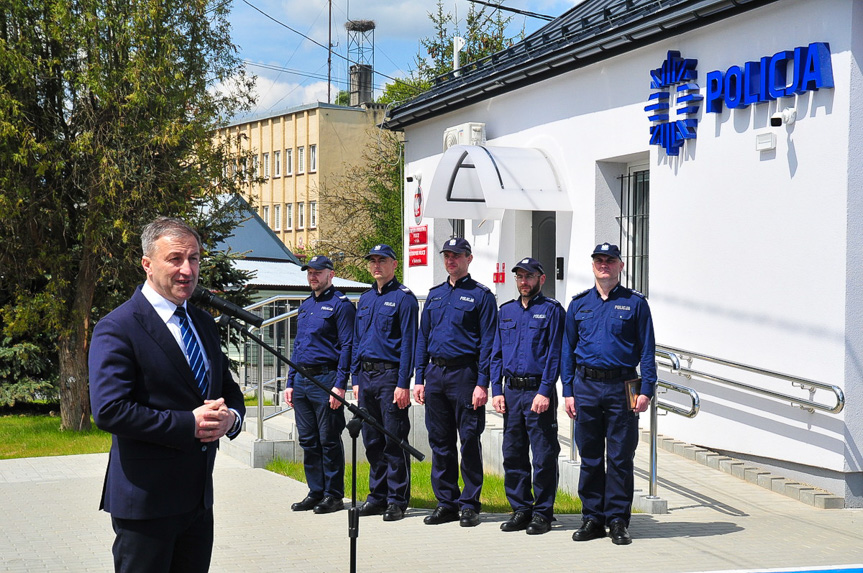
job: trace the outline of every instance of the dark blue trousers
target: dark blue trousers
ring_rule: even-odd
[[[575,439],[581,458],[579,492],[583,508],[583,517],[594,520],[601,524],[608,524],[616,520],[622,520],[629,526],[634,489],[634,457],[638,439],[638,416],[629,409],[622,379],[613,381],[601,381],[579,378],[574,385],[574,394],[577,414],[575,430]]]
[[[558,457],[560,449],[556,416],[556,394],[550,398],[550,406],[546,411],[538,414],[530,410],[537,391],[505,387],[504,392],[505,403],[503,445],[504,486],[507,498],[513,510],[539,514],[551,521],[553,517],[553,508],[558,482]],[[530,456],[531,451],[533,455],[532,468]],[[533,482],[530,477],[533,468]]]
[[[367,457],[370,464],[368,501],[377,505],[394,504],[404,510],[407,506],[410,499],[410,456],[398,443],[365,422],[362,427],[362,435]],[[409,406],[403,409],[399,408],[393,401],[398,378],[398,368],[384,371],[361,372],[357,377],[357,384],[360,389],[359,407],[366,409],[385,429],[406,442],[410,431]]]
[[[450,509],[472,509],[478,513],[481,508],[480,497],[483,480],[481,434],[485,426],[485,406],[473,410],[472,399],[477,380],[477,364],[452,367],[440,367],[432,363],[426,368],[425,383],[425,418],[432,455],[432,468],[431,479],[433,490],[440,506]],[[461,491],[458,483],[459,473],[459,451],[457,447],[457,437],[461,444],[461,475],[465,488]]]
[[[209,570],[213,543],[214,524],[212,507],[207,508],[200,506],[187,513],[155,519],[139,520],[112,518],[112,525],[116,535],[112,549],[116,573],[168,573],[205,572]]]
[[[329,405],[329,394],[297,372],[294,383],[293,401],[298,432],[298,441],[304,452],[304,468],[310,496],[318,498],[328,495],[341,500],[344,496],[344,480],[345,462],[344,449],[341,436],[346,424],[343,406],[336,410],[331,409]],[[336,373],[334,370],[315,377],[328,388],[332,388]]]

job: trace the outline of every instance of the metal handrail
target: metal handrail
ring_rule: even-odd
[[[660,409],[689,418],[694,418],[700,410],[700,398],[694,389],[669,381],[659,379],[656,387],[689,395],[691,407],[687,410],[673,404],[658,402],[656,393],[651,401],[650,416],[650,440],[649,463],[650,467],[648,499],[657,499],[658,454],[657,448],[658,438],[658,413]],[[657,349],[657,354],[665,352]],[[679,361],[676,367],[679,371]]]
[[[662,410],[689,418],[694,418],[700,410],[700,399],[698,393],[692,388],[659,378],[656,385],[657,390],[650,404],[650,423],[649,492],[648,499],[655,499],[657,495],[657,482],[658,470],[657,463],[658,457],[657,453],[658,431],[658,411]],[[686,409],[672,403],[663,402],[658,400],[659,389],[677,392],[688,396],[690,400],[690,407]],[[655,355],[667,359],[670,363],[670,368],[673,373],[679,373],[681,369],[679,358],[674,352],[669,351],[667,347],[655,350]],[[575,420],[571,420],[570,436],[571,440],[570,449],[570,460],[577,460],[577,450],[575,442]]]
[[[665,357],[672,355],[688,357],[687,361],[691,366],[693,359],[697,359],[777,379],[788,381],[795,387],[812,392],[816,389],[820,389],[832,392],[836,399],[835,405],[825,404],[775,391],[685,367],[680,367],[678,362],[677,369],[671,371],[689,379],[695,377],[744,389],[759,394],[782,400],[788,400],[790,404],[812,412],[818,410],[836,414],[844,409],[845,401],[844,392],[838,386],[811,380],[782,373],[709,356],[668,346],[663,345],[656,347],[665,353]]]

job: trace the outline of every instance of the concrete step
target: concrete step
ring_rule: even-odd
[[[845,507],[845,499],[816,487],[783,477],[762,469],[750,463],[697,446],[685,443],[659,434],[657,438],[657,448],[673,453],[772,491],[820,509],[841,509]],[[649,443],[650,437],[648,430],[641,430],[641,441]]]

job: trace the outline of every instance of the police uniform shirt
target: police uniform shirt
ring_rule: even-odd
[[[360,371],[362,361],[384,361],[399,364],[398,388],[409,388],[413,365],[413,355],[416,339],[418,315],[418,302],[413,292],[396,279],[392,279],[379,291],[376,283],[359,298],[354,328],[354,345],[352,371],[356,376]]]
[[[424,384],[424,373],[430,358],[456,359],[468,355],[478,355],[478,372],[477,385],[485,387],[489,384],[491,355],[494,341],[497,312],[495,297],[486,286],[472,279],[468,273],[453,286],[447,281],[430,289],[423,309],[416,349],[416,384]]]
[[[539,293],[529,301],[527,309],[522,306],[520,298],[504,303],[500,308],[491,365],[491,375],[493,395],[502,395],[502,378],[511,376],[524,377],[540,377],[539,395],[551,397],[560,372],[560,352],[563,333],[565,313],[560,303]]]
[[[343,293],[331,286],[316,298],[313,294],[303,301],[298,309],[297,329],[292,360],[302,366],[309,366],[338,363],[337,374],[334,385],[338,388],[346,388],[350,369],[355,309],[353,305]],[[286,387],[292,387],[297,372],[291,367]]]
[[[640,364],[640,374],[642,378],[641,394],[652,398],[656,382],[655,343],[653,324],[649,307],[643,294],[618,284],[611,292],[607,300],[603,300],[595,286],[573,297],[566,314],[563,348],[562,379],[563,397],[573,397],[573,384],[578,376],[577,367],[587,367],[601,369],[634,368]]]

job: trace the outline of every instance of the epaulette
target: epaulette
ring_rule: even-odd
[[[553,298],[547,297],[545,297],[545,300],[554,304],[562,307],[562,304],[557,300]]]
[[[519,302],[519,299],[512,299],[510,300],[505,302],[500,305],[500,308],[502,308],[507,305],[512,303]]]
[[[588,293],[592,289],[587,289],[577,294],[572,297],[572,300],[575,300],[582,297]]]
[[[483,284],[478,282],[474,283],[482,290],[483,290],[486,292],[491,292],[491,289]]]
[[[347,295],[343,294],[342,294],[338,296],[339,299],[345,302],[350,302],[350,301]]]
[[[640,297],[641,298],[646,299],[646,295],[634,289],[629,289],[631,292],[632,293]]]
[[[416,295],[412,292],[410,288],[403,284],[398,288],[407,295],[410,295],[416,298]]]

